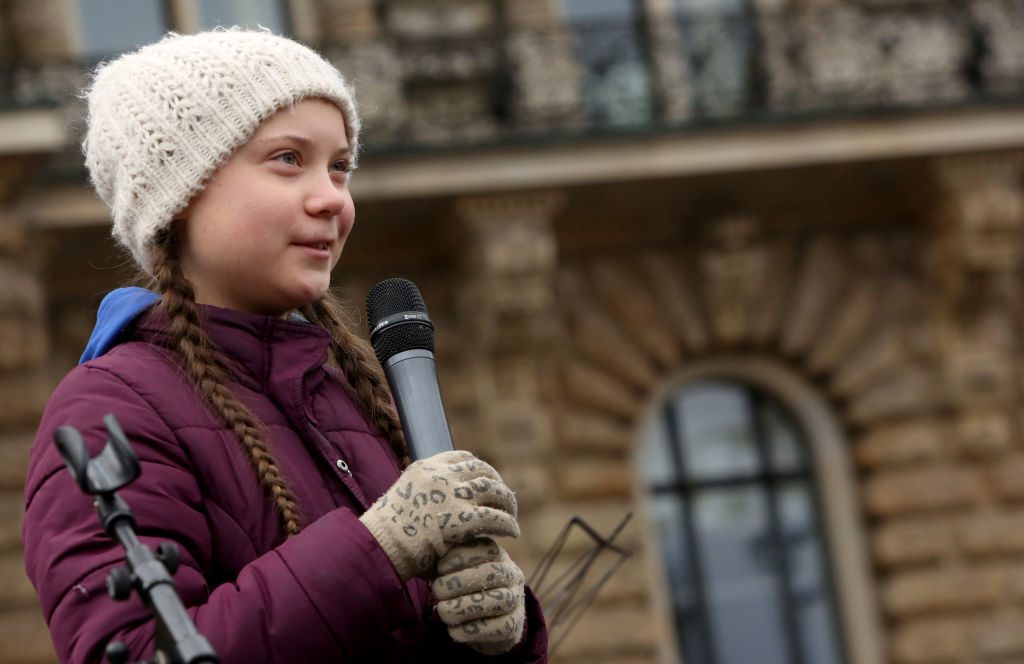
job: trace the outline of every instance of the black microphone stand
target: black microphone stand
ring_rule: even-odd
[[[218,657],[207,640],[198,631],[176,592],[172,576],[178,568],[180,556],[177,546],[171,542],[160,542],[155,555],[149,547],[138,540],[134,530],[135,520],[128,506],[115,492],[135,480],[141,474],[138,460],[113,414],[108,414],[103,418],[109,435],[104,449],[94,458],[90,458],[79,430],[69,426],[59,427],[54,435],[55,442],[72,476],[84,492],[94,496],[94,504],[105,531],[120,542],[126,550],[127,566],[113,568],[107,576],[107,591],[113,599],[123,601],[130,597],[134,588],[156,616],[155,653],[152,661],[139,664],[183,664],[218,663]],[[123,643],[114,641],[107,646],[106,655],[111,664],[125,664],[128,660],[128,649]]]

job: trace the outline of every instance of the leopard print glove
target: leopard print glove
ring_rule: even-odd
[[[514,495],[491,466],[464,451],[441,453],[411,464],[388,491],[359,518],[387,554],[403,580],[433,573],[438,560],[454,546],[481,536],[518,536],[517,507]]]
[[[438,562],[437,570],[438,576],[430,585],[438,602],[436,611],[447,626],[450,637],[455,641],[464,644],[485,655],[497,655],[508,651],[521,640],[525,621],[525,581],[523,573],[500,545],[490,538],[481,539],[454,547]]]

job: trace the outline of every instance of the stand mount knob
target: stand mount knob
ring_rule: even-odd
[[[121,601],[128,599],[130,597],[134,581],[132,573],[125,567],[119,566],[110,570],[106,580],[107,592],[113,599]]]

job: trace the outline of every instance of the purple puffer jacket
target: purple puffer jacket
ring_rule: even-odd
[[[279,467],[295,495],[306,525],[300,534],[284,541],[279,517],[236,438],[198,398],[195,386],[182,374],[156,312],[143,314],[131,339],[67,374],[48,404],[33,447],[25,491],[24,541],[27,572],[39,595],[61,662],[99,662],[109,639],[124,640],[134,659],[153,656],[154,622],[136,594],[129,602],[114,602],[104,591],[108,569],[123,562],[123,548],[103,533],[90,501],[74,484],[52,441],[56,427],[67,424],[80,429],[93,456],[106,440],[102,416],[115,413],[140,459],[143,475],[120,492],[135,514],[140,539],[151,546],[168,539],[180,545],[182,564],[175,577],[179,593],[197,625],[226,663],[459,662],[546,662],[547,635],[542,615],[533,595],[527,592],[527,633],[512,653],[487,658],[452,642],[433,608],[428,584],[418,579],[403,585],[388,558],[357,517],[398,478],[400,468],[389,446],[352,400],[351,389],[340,375],[325,366],[328,333],[308,323],[242,314],[212,307],[199,307],[206,331],[242,368],[232,389],[266,424]]]

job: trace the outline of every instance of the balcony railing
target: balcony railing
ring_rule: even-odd
[[[876,0],[857,4],[766,14],[751,10],[729,14],[668,16],[629,23],[596,23],[510,30],[471,39],[390,39],[322,45],[320,50],[355,82],[366,129],[366,144],[370,153],[562,139],[574,136],[687,130],[693,128],[887,112],[1024,102],[1024,0]],[[67,102],[83,84],[83,64],[0,69],[0,109]]]

